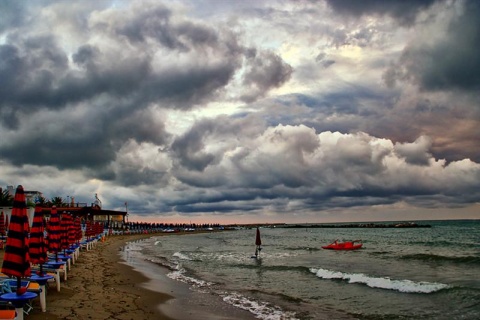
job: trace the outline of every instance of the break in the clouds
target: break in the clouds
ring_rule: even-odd
[[[475,1],[263,1],[222,2],[206,1],[113,1],[68,3],[60,1],[3,1],[0,5],[0,185],[24,185],[27,190],[40,190],[48,197],[69,195],[87,203],[95,192],[110,209],[121,209],[126,201],[130,212],[146,219],[210,217],[219,220],[233,217],[241,221],[269,220],[282,221],[360,220],[373,218],[368,212],[382,210],[386,213],[374,219],[402,219],[406,210],[422,215],[426,209],[434,219],[436,210],[448,208],[448,218],[471,216],[465,212],[480,200],[480,154],[478,150],[480,110],[480,62],[476,52],[480,45],[479,4]]]

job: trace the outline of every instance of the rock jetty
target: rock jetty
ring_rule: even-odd
[[[419,224],[412,222],[397,222],[393,223],[360,223],[338,224],[312,224],[314,225],[305,224],[285,225],[281,227],[285,228],[431,228],[431,225],[425,224]]]

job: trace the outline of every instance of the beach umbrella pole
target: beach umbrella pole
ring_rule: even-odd
[[[19,277],[17,277],[17,292],[20,292],[21,286],[21,278]]]

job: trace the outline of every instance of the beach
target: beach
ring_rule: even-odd
[[[105,242],[98,242],[92,250],[81,252],[79,258],[68,273],[67,281],[61,281],[61,291],[57,292],[54,283],[50,283],[47,293],[47,312],[41,312],[38,299],[34,299],[33,310],[24,318],[33,320],[76,319],[138,319],[140,314],[142,319],[171,319],[160,312],[158,305],[170,298],[168,294],[153,291],[146,289],[141,285],[149,280],[140,273],[135,271],[129,266],[120,262],[119,252],[126,242],[151,236],[152,235],[122,235],[108,237]],[[0,258],[3,262],[3,249],[0,253]]]
[[[57,292],[55,283],[50,283],[47,292],[47,312],[41,312],[39,298],[33,301],[33,310],[24,318],[31,320],[80,319],[118,319],[122,320],[139,319],[163,320],[192,318],[199,319],[253,319],[251,314],[237,308],[223,304],[218,298],[192,292],[187,285],[167,278],[166,274],[168,270],[146,261],[135,261],[135,268],[125,262],[123,251],[128,242],[134,243],[150,237],[166,237],[187,236],[191,234],[179,233],[169,234],[159,233],[157,234],[120,235],[106,237],[104,242],[98,241],[92,250],[81,251],[79,258],[68,273],[67,281],[61,280],[61,291]],[[4,250],[0,250],[0,261],[3,261]],[[152,278],[146,276],[150,273]]]

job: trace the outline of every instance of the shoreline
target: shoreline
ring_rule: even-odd
[[[152,234],[143,234],[141,235],[122,235],[106,237],[105,242],[98,241],[92,250],[81,252],[79,258],[69,271],[67,281],[61,281],[61,291],[57,292],[54,284],[50,284],[47,293],[47,312],[41,312],[38,299],[34,299],[34,308],[26,318],[31,320],[84,319],[136,319],[140,314],[142,319],[151,319],[170,320],[174,319],[162,314],[159,306],[173,297],[163,292],[147,290],[142,284],[149,281],[148,277],[137,271],[126,263],[122,263],[119,252],[128,242],[152,237]]]
[[[151,238],[155,241],[162,241],[154,238],[159,238],[169,235],[161,234],[155,234],[150,237],[129,241],[124,248],[125,249],[122,253],[121,262],[129,265],[134,271],[139,272],[147,277],[147,281],[140,285],[148,290],[154,291],[171,297],[164,301],[157,306],[161,314],[168,319],[185,319],[208,320],[241,320],[256,319],[252,313],[224,302],[221,296],[198,291],[192,288],[192,285],[184,282],[172,279],[166,275],[173,271],[165,266],[152,260],[135,250],[130,251],[129,245],[135,246],[135,243],[143,240],[147,241]],[[205,232],[190,232],[177,234],[177,236],[186,236]]]
[[[187,236],[192,233],[167,234],[162,233],[108,236],[104,242],[98,241],[92,250],[81,252],[77,261],[68,272],[67,281],[61,280],[61,291],[57,292],[55,283],[49,283],[47,290],[47,312],[41,312],[39,298],[34,299],[32,304],[33,308],[24,319],[37,320],[71,320],[112,319],[127,320],[140,318],[147,320],[170,320],[192,318],[200,320],[243,319],[255,319],[251,313],[223,302],[221,297],[209,295],[192,290],[188,284],[171,279],[167,277],[168,269],[149,260],[145,257],[128,257],[128,245],[136,242],[158,237],[171,236]],[[0,250],[0,264],[3,260],[4,251]]]

